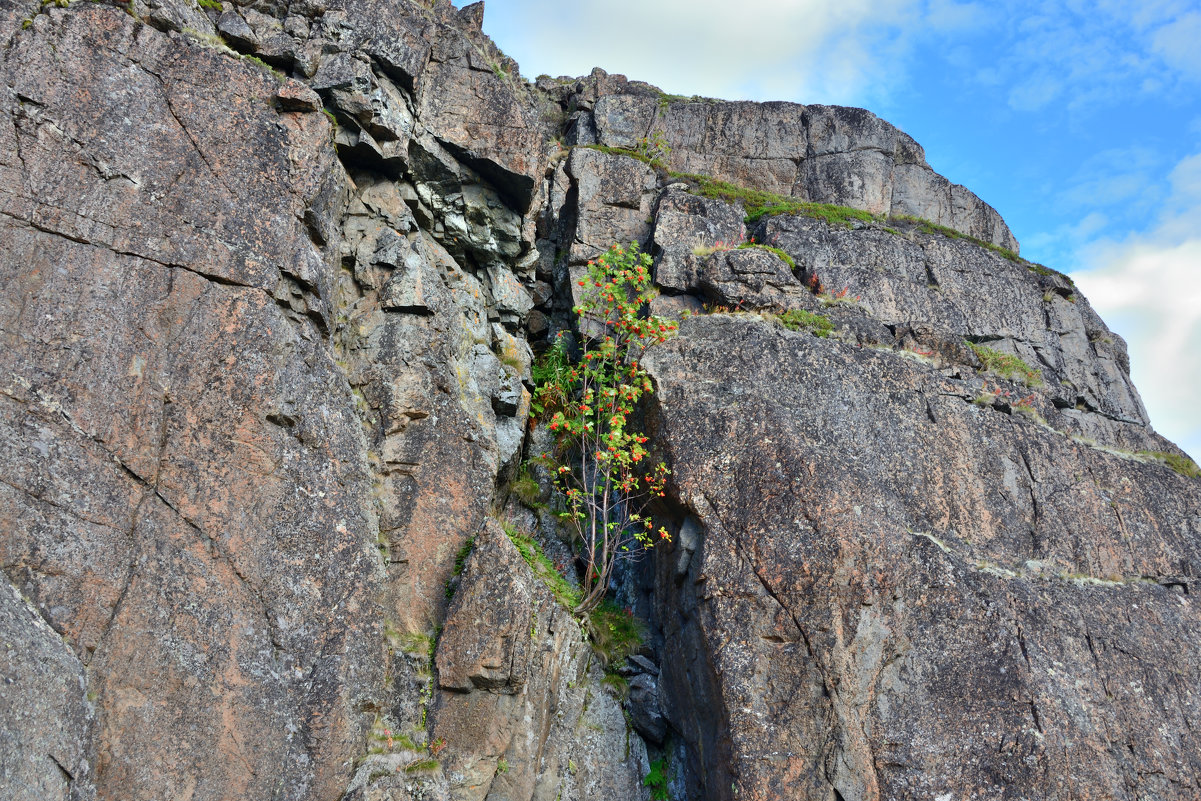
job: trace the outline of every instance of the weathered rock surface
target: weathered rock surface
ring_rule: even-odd
[[[1191,595],[1201,556],[1201,485],[1160,465],[1145,465],[1090,447],[1026,418],[975,405],[973,379],[955,378],[892,354],[788,332],[753,317],[717,316],[686,321],[679,338],[643,358],[656,382],[655,433],[673,468],[676,502],[702,534],[693,554],[682,550],[661,560],[659,585],[666,638],[678,655],[667,662],[668,717],[686,739],[698,798],[827,798],[1038,797],[1185,798],[1196,793],[1201,757],[1191,733],[1198,726],[1198,615]],[[712,726],[697,710],[714,709],[724,725]]]
[[[348,146],[353,175],[337,160],[319,100],[297,80],[280,83],[261,67],[171,31],[189,26],[165,3],[143,23],[117,8],[90,5],[39,13],[5,53],[1,208],[4,233],[3,366],[3,568],[87,667],[87,693],[96,703],[95,741],[83,763],[62,748],[48,750],[82,790],[93,779],[100,798],[338,798],[380,709],[405,722],[419,718],[424,680],[387,646],[392,634],[432,632],[444,609],[443,589],[460,544],[481,525],[498,473],[517,456],[527,410],[529,355],[502,325],[518,326],[530,300],[504,264],[522,251],[521,212],[507,209],[471,167],[453,162],[476,249],[494,259],[479,279],[459,266],[437,239],[454,242],[445,229],[420,231],[409,205],[418,188],[369,170]],[[328,96],[340,113],[380,132],[413,101],[368,68],[381,102],[359,107],[354,82]],[[76,711],[69,707],[42,722],[49,736]],[[261,44],[265,15],[240,9]],[[430,21],[445,36],[466,35]]]
[[[620,705],[601,685],[602,672],[578,624],[531,572],[497,523],[492,522],[477,539],[448,614],[437,652],[438,682],[443,691],[433,711],[433,734],[447,742],[446,765],[452,796],[457,799],[640,799],[644,793],[640,782],[647,769],[646,751],[636,737],[630,738]]]
[[[173,39],[113,8],[91,6],[42,14],[6,53],[4,140],[2,303],[5,447],[3,568],[88,667],[88,690],[97,700],[97,747],[89,756],[99,798],[325,796],[339,794],[347,755],[360,735],[354,706],[382,676],[375,591],[382,572],[370,533],[372,512],[362,429],[347,385],[319,334],[330,320],[328,255],[313,244],[302,220],[334,161],[323,116],[274,112],[275,81],[256,67]],[[275,298],[282,284],[312,299],[305,317],[289,316]],[[221,85],[225,103],[211,103],[211,85]]]
[[[927,166],[922,148],[913,139],[865,109],[786,103],[727,102],[701,98],[687,99],[665,95],[653,87],[598,71],[575,84],[565,103],[580,109],[573,132],[578,143],[633,149],[641,139],[659,135],[671,150],[662,158],[676,171],[708,175],[740,185],[815,202],[833,203],[887,215],[915,215],[1015,251],[1018,243],[998,213],[965,188],[951,183]]]
[[[1037,268],[1010,260],[967,241],[912,233],[907,239],[876,228],[848,230],[803,217],[770,217],[754,231],[760,241],[769,242],[791,254],[806,281],[815,275],[829,292],[846,291],[848,297],[858,297],[874,318],[887,325],[926,325],[1017,355],[1044,374],[1050,395],[1060,407],[1083,407],[1119,421],[1147,425],[1146,412],[1130,380],[1125,342],[1110,332],[1064,276],[1034,272]]]
[[[5,788],[5,797],[14,801],[78,801],[95,798],[89,755],[94,714],[87,697],[85,668],[65,642],[7,581],[0,589],[0,717],[0,787]]]
[[[683,101],[617,75],[528,84],[480,30],[483,7],[400,0],[326,0],[53,4],[0,0],[0,448],[0,790],[4,798],[385,801],[417,799],[645,799],[649,756],[664,759],[672,798],[1193,798],[1198,794],[1196,581],[1201,520],[1198,486],[1142,451],[1178,453],[1152,430],[1129,378],[1125,349],[1062,276],[907,222],[838,228],[807,217],[767,217],[748,231],[742,208],[706,198],[636,158],[573,145],[628,147],[657,132],[671,147],[670,166],[796,197],[925,218],[1011,250],[1017,244],[993,209],[930,170],[917,143],[867,111],[821,106]],[[654,253],[658,310],[682,318],[719,305],[756,314],[690,318],[677,341],[645,355],[661,393],[648,418],[675,473],[663,521],[674,529],[641,587],[633,569],[620,597],[651,618],[651,641],[615,673],[630,682],[624,703],[612,697],[576,620],[556,603],[491,517],[502,510],[538,533],[565,570],[572,557],[550,510],[521,509],[510,487],[526,457],[552,448],[546,429],[527,430],[534,353],[574,325],[577,279],[589,259],[614,242],[633,241]],[[1036,369],[1031,387],[988,373],[965,339],[1020,357]],[[828,316],[827,339],[783,329],[815,320],[787,310]],[[749,235],[786,253],[738,245]]]

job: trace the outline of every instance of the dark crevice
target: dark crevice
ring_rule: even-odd
[[[65,779],[69,788],[74,781],[74,774],[69,770],[51,753],[47,753],[48,757],[59,770]]]

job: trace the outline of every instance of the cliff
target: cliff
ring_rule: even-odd
[[[0,568],[0,795],[14,799],[271,799],[373,801],[412,799],[1192,799],[1201,793],[1201,617],[1193,604],[1201,561],[1201,485],[1191,461],[1149,427],[1122,344],[1065,276],[1020,258],[1015,238],[991,206],[933,172],[913,139],[863,109],[679,98],[607,73],[531,82],[480,31],[483,7],[382,0],[44,2],[0,0],[0,277]],[[653,449],[674,471],[656,517],[673,539],[622,572],[616,597],[645,623],[641,641],[606,642],[560,602],[573,577],[572,546],[548,509],[550,483],[527,459],[548,447],[548,431],[529,421],[534,358],[574,323],[575,278],[608,244],[632,240],[655,255],[656,312],[681,319],[680,336],[644,354],[656,390],[643,413]]]

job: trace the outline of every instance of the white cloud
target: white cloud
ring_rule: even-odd
[[[1201,38],[1201,12],[1194,12],[1183,15],[1157,29],[1152,38],[1152,49],[1171,66],[1192,77],[1201,78],[1201,50],[1197,45]]]
[[[1009,93],[1009,105],[1017,111],[1035,111],[1049,104],[1059,96],[1063,89],[1063,84],[1061,80],[1048,74],[1040,74],[1028,78],[1016,86]]]
[[[1201,39],[1201,14],[1190,0],[1142,0],[1134,4],[1126,0],[1046,0],[1038,5],[1038,13],[1031,13],[1027,0],[1000,0],[993,10],[994,18],[1015,24],[995,24],[994,31],[1003,44],[1000,59],[984,77],[990,86],[998,74],[1010,89],[1008,104],[1016,111],[1028,112],[1065,106],[1071,111],[1126,102],[1141,96],[1166,96],[1173,92],[1191,90],[1193,81],[1201,77],[1201,50],[1195,46]]]
[[[1188,450],[1193,457],[1201,462],[1201,152],[1180,161],[1169,176],[1172,189],[1159,222],[1152,231],[1117,242],[1101,239],[1084,248],[1084,260],[1093,268],[1072,275],[1098,312],[1129,342],[1133,379],[1139,388],[1156,429]]]
[[[536,51],[516,55],[526,73],[585,74],[595,65],[661,86],[665,91],[732,98],[796,100],[800,102],[865,103],[881,100],[903,76],[904,57],[918,39],[981,24],[984,14],[977,4],[938,0],[744,0],[733,6],[724,0],[609,0],[605,3],[577,2],[532,15],[535,30],[527,32],[529,41],[537,41]]]

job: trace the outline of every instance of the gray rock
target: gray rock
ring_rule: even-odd
[[[221,36],[228,41],[231,46],[237,49],[245,51],[252,51],[258,46],[258,39],[251,27],[236,10],[230,9],[222,12],[217,20],[217,29]]]
[[[1199,756],[1186,739],[1196,707],[1193,648],[1200,623],[1193,607],[1153,580],[1201,560],[1197,526],[1201,484],[1167,469],[1087,446],[1035,421],[971,403],[974,391],[961,380],[896,355],[782,331],[746,315],[685,320],[679,337],[642,358],[656,382],[655,434],[673,469],[673,497],[704,530],[683,582],[661,581],[660,612],[673,653],[661,676],[667,717],[688,743],[692,783],[737,788],[738,797],[921,797],[963,795],[998,783],[1026,795],[1065,787],[1126,796],[1188,797],[1183,779]],[[730,719],[729,740],[704,725],[715,709]],[[1164,634],[1174,645],[1170,661],[1160,659]],[[1138,733],[1132,740],[1113,741],[1113,728]],[[661,570],[677,572],[665,554]]]
[[[656,89],[594,71],[572,98],[582,108],[586,98],[596,97],[588,122],[595,130],[597,143],[613,147],[634,149],[641,138],[659,134],[671,150],[663,159],[676,171],[708,175],[740,185],[815,202],[846,205],[880,214],[917,215],[1015,251],[1018,244],[997,212],[963,187],[951,184],[928,167],[921,147],[905,134],[864,109],[784,103],[725,102],[705,99],[679,100],[663,95]]]
[[[764,249],[750,248],[718,251],[705,258],[699,266],[697,282],[699,291],[714,304],[737,309],[783,311],[796,308],[813,309],[819,305],[810,292],[793,273],[791,267],[777,255]]]
[[[700,289],[697,276],[701,259],[694,251],[715,246],[719,243],[736,244],[744,241],[746,234],[742,211],[737,207],[715,200],[704,198],[676,188],[668,188],[660,197],[656,210],[653,242],[657,252],[654,271],[656,285],[668,292],[695,293]]]
[[[647,658],[639,654],[635,654],[628,657],[628,662],[642,672],[656,677],[659,673],[659,668]]]
[[[482,8],[392,0],[238,0],[219,12],[176,0],[136,0],[131,15],[109,3],[60,6],[1,2],[0,227],[0,470],[0,658],[0,797],[397,800],[494,797],[531,801],[646,798],[644,735],[665,745],[673,798],[933,798],[954,794],[1186,799],[1194,796],[1198,621],[1191,605],[1201,534],[1197,484],[1141,450],[1181,455],[1147,426],[1121,344],[1064,278],[904,222],[839,229],[805,218],[769,218],[753,234],[792,253],[797,269],[764,250],[698,251],[745,238],[742,208],[688,193],[691,185],[628,157],[548,141],[633,147],[657,132],[671,145],[670,166],[789,196],[923,216],[1010,249],[1017,245],[994,210],[930,170],[917,143],[868,112],[846,108],[673,99],[616,74],[529,83],[481,31]],[[653,251],[661,295],[650,309],[685,321],[679,339],[645,354],[659,394],[644,418],[674,476],[660,513],[675,539],[627,574],[621,597],[650,616],[647,642],[630,662],[632,731],[575,622],[533,574],[490,514],[536,531],[571,580],[571,538],[548,509],[524,509],[509,486],[526,458],[555,448],[547,426],[528,426],[532,353],[572,326],[573,280],[602,248],[635,240]],[[825,340],[747,314],[703,316],[702,299],[749,310],[818,309],[835,326]],[[987,372],[965,338],[1026,359],[1045,381],[1034,389]],[[220,20],[236,45],[301,78],[282,80],[213,42]],[[526,462],[542,503],[551,501],[548,469]],[[479,533],[478,550],[462,564],[462,546]]]
[[[71,649],[9,582],[0,581],[0,787],[5,788],[5,797],[14,801],[83,801],[96,798],[91,773],[91,737],[95,710],[87,694],[87,672]]]
[[[433,710],[433,733],[448,743],[444,765],[455,799],[513,798],[544,799],[639,798],[648,762],[641,740],[627,738],[621,706],[602,689],[600,672],[578,625],[531,572],[497,523],[490,522],[477,538],[454,597],[438,647],[438,675],[442,687]]]
[[[662,713],[660,705],[658,682],[653,674],[641,673],[629,679],[629,692],[628,705],[633,727],[647,741],[658,745],[662,744],[667,732],[667,722]]]
[[[885,325],[932,324],[958,338],[967,338],[1018,356],[1045,375],[1046,391],[1060,406],[1075,407],[1079,401],[1111,417],[1145,426],[1147,415],[1127,373],[1124,343],[1104,326],[1064,276],[1046,275],[968,242],[909,230],[904,237],[873,228],[852,230],[831,226],[812,218],[779,216],[768,219],[754,231],[759,239],[789,252],[806,282],[815,275],[829,293],[846,292]]]
[[[646,242],[649,238],[656,180],[653,171],[643,163],[627,156],[609,154],[585,148],[574,148],[567,160],[566,173],[572,179],[576,202],[574,212],[576,224],[569,255],[572,265],[582,265],[615,243]]]

